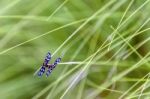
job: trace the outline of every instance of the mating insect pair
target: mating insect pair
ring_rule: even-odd
[[[51,59],[51,55],[49,51],[46,56],[43,64],[38,73],[38,76],[42,76],[45,72],[46,68],[48,68],[47,72],[46,73],[46,77],[48,77],[51,73],[52,71],[61,60],[61,58],[57,58],[53,64],[48,64]]]

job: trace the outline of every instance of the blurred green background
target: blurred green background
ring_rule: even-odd
[[[0,99],[150,99],[150,85],[149,78],[150,62],[149,64],[150,48],[150,32],[149,34],[150,26],[150,0],[0,0]],[[61,63],[56,67],[48,78],[43,75],[43,77],[36,77],[38,76],[33,74],[40,68],[45,56],[49,50],[53,55],[51,62],[52,64],[57,57],[63,56]]]

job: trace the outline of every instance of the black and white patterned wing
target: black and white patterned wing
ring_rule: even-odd
[[[45,58],[43,65],[46,66],[47,66],[48,63],[51,59],[51,54],[52,53],[48,52]]]

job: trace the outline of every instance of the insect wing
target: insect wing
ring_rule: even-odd
[[[45,58],[44,63],[42,64],[47,65],[48,63],[51,59],[51,54],[52,53],[48,52],[46,57]]]
[[[53,66],[51,65],[50,64],[46,73],[46,77],[48,77],[51,73],[53,69]]]
[[[53,66],[54,69],[59,62],[60,64],[61,59],[62,58],[57,58],[54,63]]]
[[[38,73],[38,76],[42,76],[43,75],[45,71],[45,67],[43,66],[42,66]]]

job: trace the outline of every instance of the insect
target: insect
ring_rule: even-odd
[[[53,64],[48,64],[52,57],[51,58],[51,54],[52,53],[48,52],[42,65],[39,71],[38,72],[38,76],[41,76],[45,73],[46,69],[47,68],[48,68],[46,73],[46,77],[48,77],[51,73],[54,68],[55,68],[58,63],[60,63],[61,59],[62,58],[57,58]]]

